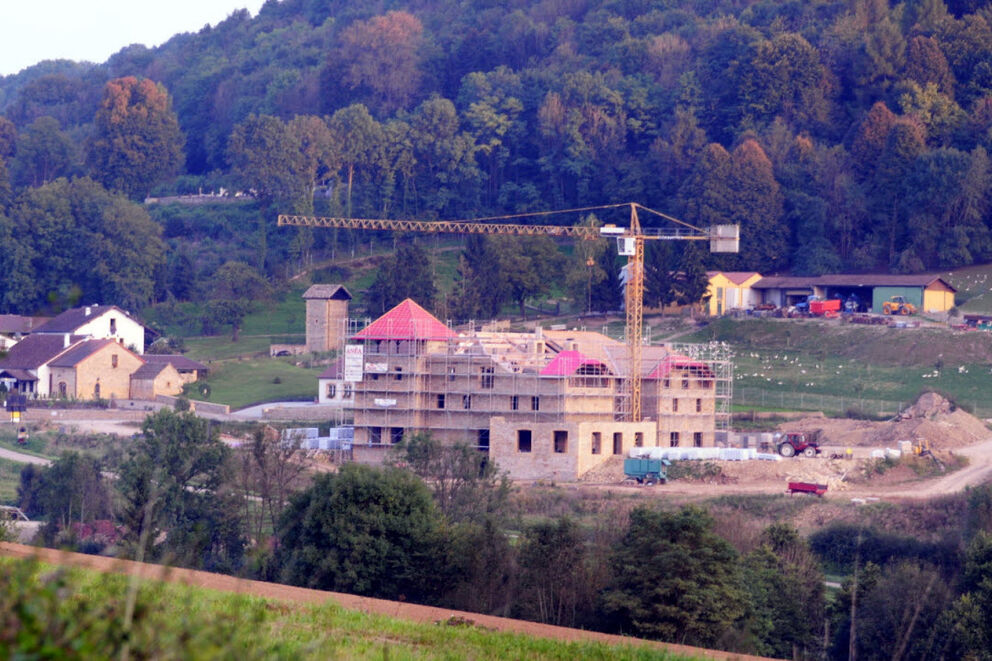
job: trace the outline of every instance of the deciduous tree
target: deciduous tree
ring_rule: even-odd
[[[370,104],[385,114],[406,107],[418,89],[421,75],[419,63],[424,29],[419,19],[408,11],[390,11],[383,15],[377,16],[365,21],[356,21],[341,32],[341,44],[337,60],[344,68],[343,81],[353,90],[367,90],[371,97]]]
[[[167,92],[163,86],[148,79],[125,77],[107,82],[102,102],[94,118],[94,135],[87,148],[87,162],[95,178],[110,189],[122,192],[132,199],[143,199],[153,186],[179,171],[184,161],[184,138]]]
[[[282,580],[297,585],[391,599],[422,601],[432,598],[444,585],[437,561],[441,556],[440,516],[425,485],[412,473],[395,468],[378,469],[356,464],[346,464],[336,473],[324,473],[316,476],[311,487],[294,496],[283,516],[278,534],[279,544],[276,559]]]
[[[217,428],[209,421],[198,417],[192,412],[176,412],[166,408],[147,417],[119,469],[117,487],[122,499],[121,518],[127,530],[126,539],[132,557],[160,558],[168,554],[181,565],[212,569],[236,570],[240,566],[244,545],[238,514],[241,510],[229,489],[228,461],[231,450],[219,440]]]
[[[76,163],[76,148],[74,143],[60,128],[56,120],[47,116],[36,119],[18,136],[16,157],[12,161],[11,169],[15,185],[37,187],[61,177],[70,175]]]
[[[737,557],[732,547],[713,533],[711,516],[698,508],[686,506],[674,513],[652,510],[642,506],[632,510],[628,530],[611,557],[612,580],[602,596],[602,607],[613,628],[643,636],[693,645],[711,646],[745,615],[745,598],[737,571]]]

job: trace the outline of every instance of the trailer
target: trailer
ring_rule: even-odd
[[[826,300],[813,300],[809,301],[809,313],[813,316],[822,316],[830,318],[838,316],[841,308],[841,299],[828,299]]]
[[[662,459],[636,458],[630,457],[624,459],[624,472],[626,480],[636,481],[639,484],[646,484],[650,485],[658,483],[663,484],[667,482],[667,472],[666,467],[670,465],[670,461]]]
[[[791,494],[804,493],[821,497],[826,493],[829,485],[804,482],[788,482],[787,492]]]

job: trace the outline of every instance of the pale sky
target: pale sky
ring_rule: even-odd
[[[199,31],[205,24],[216,25],[238,9],[247,8],[254,17],[265,0],[0,0],[0,75],[14,74],[43,60],[64,59],[102,63],[125,46],[137,43],[152,47],[160,45],[177,33]]]

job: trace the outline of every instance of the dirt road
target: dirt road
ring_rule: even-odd
[[[25,463],[46,466],[52,464],[51,460],[36,456],[2,448],[0,448],[0,458],[19,463]]]
[[[358,596],[241,579],[225,575],[155,565],[8,543],[0,543],[0,555],[17,558],[37,558],[52,565],[80,567],[108,573],[113,572],[216,590],[302,604],[318,604],[333,602],[346,609],[427,623],[443,623],[453,618],[460,618],[482,628],[524,634],[529,636],[567,641],[592,641],[615,645],[641,645],[694,657],[732,661],[759,661],[765,658],[658,642],[473,613]]]
[[[992,480],[992,439],[958,449],[955,453],[967,457],[969,461],[969,465],[962,469],[953,472],[943,477],[916,484],[910,489],[879,489],[876,493],[868,489],[862,490],[871,495],[890,497],[919,498],[928,498],[959,492],[970,486],[976,486]]]

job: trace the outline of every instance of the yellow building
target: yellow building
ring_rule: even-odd
[[[719,316],[731,310],[740,309],[748,309],[760,302],[759,297],[752,289],[752,285],[759,281],[762,276],[756,272],[732,272],[715,271],[707,273],[709,283],[707,291],[708,301],[708,314],[712,316]]]

